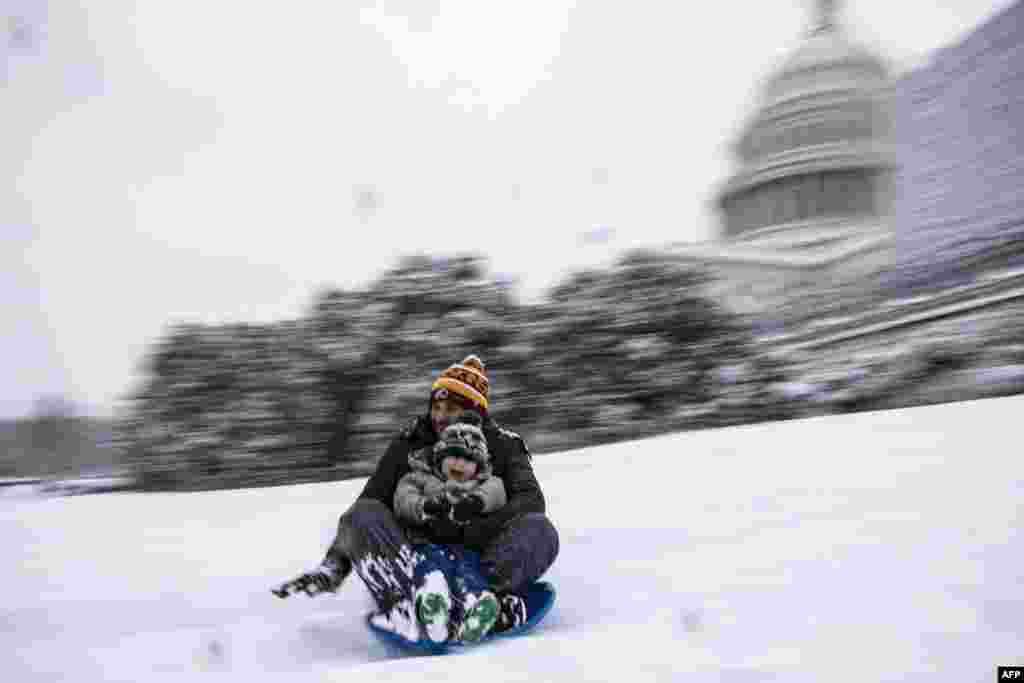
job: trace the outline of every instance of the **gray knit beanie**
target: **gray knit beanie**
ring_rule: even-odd
[[[488,465],[490,457],[485,436],[481,428],[482,420],[478,414],[472,411],[466,411],[457,421],[445,428],[433,448],[435,466],[439,466],[444,457],[451,455],[461,456],[474,462],[482,468]]]

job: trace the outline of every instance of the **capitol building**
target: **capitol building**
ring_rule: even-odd
[[[734,311],[764,317],[783,310],[799,298],[836,289],[874,289],[879,284],[882,270],[891,262],[894,237],[890,219],[895,158],[893,138],[890,70],[881,59],[849,39],[837,21],[835,3],[819,1],[815,20],[801,43],[763,87],[757,111],[733,146],[741,167],[717,192],[716,203],[721,215],[720,238],[710,243],[674,245],[671,251],[682,259],[699,263],[716,275],[712,294]]]
[[[929,64],[896,78],[883,60],[847,36],[833,0],[818,0],[809,26],[799,44],[762,86],[755,112],[732,145],[738,168],[718,189],[714,200],[721,220],[717,238],[705,243],[670,244],[669,251],[682,261],[701,266],[713,275],[709,294],[733,311],[749,318],[764,340],[805,348],[908,327],[930,334],[930,321],[970,316],[998,307],[1010,314],[1024,298],[1024,128],[1024,115],[1024,0],[1015,3],[974,29],[960,42],[936,52]]]

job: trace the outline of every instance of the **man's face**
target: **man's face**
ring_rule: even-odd
[[[431,404],[430,415],[435,432],[438,436],[445,428],[462,416],[465,410],[461,405],[449,399],[436,400]]]

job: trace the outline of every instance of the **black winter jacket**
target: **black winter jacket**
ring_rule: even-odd
[[[490,514],[481,516],[464,527],[438,529],[440,542],[463,543],[469,548],[482,552],[511,521],[528,513],[544,513],[546,509],[544,497],[532,467],[531,456],[523,439],[518,434],[504,429],[489,418],[484,421],[483,429],[491,457],[492,474],[503,479],[507,496],[506,505]],[[412,470],[407,459],[413,451],[434,444],[437,438],[428,416],[421,416],[394,438],[358,498],[378,500],[391,509],[399,480]]]

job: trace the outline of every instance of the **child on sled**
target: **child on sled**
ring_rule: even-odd
[[[410,472],[400,480],[395,492],[393,508],[396,518],[408,537],[419,558],[414,574],[416,589],[414,603],[417,615],[427,637],[433,642],[442,643],[451,639],[461,642],[478,642],[493,628],[501,609],[499,602],[480,573],[478,556],[462,546],[462,527],[482,514],[489,514],[506,504],[506,493],[502,479],[492,475],[487,443],[481,428],[481,419],[475,412],[467,411],[457,422],[445,428],[435,444],[413,452],[409,457]]]

